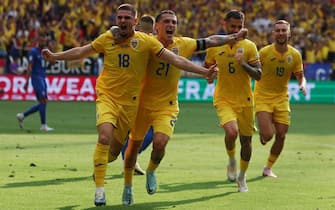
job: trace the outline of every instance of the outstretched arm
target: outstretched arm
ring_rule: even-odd
[[[208,80],[213,80],[216,76],[218,69],[216,66],[217,65],[214,65],[209,68],[208,69],[199,65],[197,65],[193,63],[187,59],[183,57],[179,56],[175,54],[169,50],[168,49],[164,49],[164,50],[160,56],[160,60],[161,59],[177,67],[186,71],[196,73],[202,75]]]
[[[197,39],[197,51],[202,50],[204,50],[211,47],[215,47],[227,44],[233,44],[238,41],[246,38],[248,33],[248,29],[244,28],[237,33],[226,35],[213,35],[203,39]]]
[[[96,52],[90,43],[86,45],[80,47],[76,47],[62,52],[54,53],[53,53],[48,49],[43,49],[42,52],[43,58],[48,61],[52,62],[58,60],[73,60],[82,59],[96,53]]]

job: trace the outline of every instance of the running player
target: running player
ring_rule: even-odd
[[[256,115],[259,127],[260,141],[263,146],[275,136],[275,139],[272,146],[265,166],[263,170],[263,176],[276,178],[278,176],[273,173],[272,168],[273,165],[277,160],[283,149],[286,135],[290,124],[290,112],[288,88],[288,83],[292,74],[294,74],[298,82],[300,90],[306,95],[306,80],[304,76],[303,69],[302,57],[298,50],[288,44],[291,35],[290,28],[290,24],[285,20],[279,20],[274,24],[274,28],[272,34],[274,39],[274,43],[264,47],[260,51],[260,59],[262,64],[263,74],[262,79],[255,84],[255,107]]]
[[[137,12],[133,5],[129,4],[123,4],[118,7],[116,14],[116,22],[120,32],[115,34],[110,30],[102,34],[90,43],[81,47],[77,47],[61,52],[53,53],[49,50],[43,50],[43,55],[45,59],[49,61],[62,60],[73,60],[82,59],[96,53],[104,53],[104,68],[97,80],[96,89],[97,94],[96,105],[96,122],[98,133],[98,139],[93,157],[94,175],[96,187],[94,202],[96,206],[106,205],[105,191],[104,186],[107,163],[113,161],[117,158],[121,151],[128,133],[134,122],[138,108],[138,95],[143,77],[144,77],[149,61],[152,57],[158,57],[165,61],[188,71],[200,74],[204,76],[208,79],[212,79],[216,74],[217,68],[213,65],[208,69],[194,64],[183,57],[177,55],[163,47],[161,43],[152,36],[134,30],[137,20]]]
[[[254,103],[251,85],[251,79],[260,80],[261,76],[261,70],[257,48],[254,42],[245,39],[232,44],[208,49],[205,60],[206,66],[217,64],[219,69],[217,81],[214,94],[214,106],[216,109],[219,120],[219,126],[223,128],[225,132],[225,145],[228,156],[227,175],[228,180],[233,181],[237,180],[238,188],[238,192],[247,192],[246,173],[252,153],[251,141],[254,130]],[[228,34],[236,33],[244,27],[245,16],[242,12],[235,10],[228,12],[225,18],[225,26]],[[237,166],[235,156],[236,140],[239,135],[241,145],[240,158],[240,170],[237,178]]]

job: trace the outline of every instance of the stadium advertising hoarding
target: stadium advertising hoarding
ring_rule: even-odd
[[[335,81],[325,81],[321,82],[315,81],[307,81],[307,94],[305,98],[299,89],[299,84],[295,81],[290,81],[288,86],[290,97],[290,101],[294,103],[335,103]],[[179,81],[179,101],[212,101],[213,97],[214,88],[214,84],[207,84],[206,80],[199,78],[184,78]]]
[[[330,76],[332,71],[331,65],[329,64],[316,63],[314,64],[308,64],[305,66],[305,70],[304,73],[307,80],[312,80],[321,81],[330,80]]]
[[[87,76],[92,75],[90,76],[98,75],[100,71],[102,68],[102,59],[96,59],[89,57],[81,60],[69,61],[65,61],[63,60],[52,63],[45,61],[44,60],[42,66],[45,66],[46,72],[49,75],[83,75]],[[8,70],[4,71],[9,73],[16,74],[20,73],[18,70],[18,68],[28,69],[28,58],[24,56],[15,59],[11,58],[9,60],[9,65],[4,67]]]
[[[55,76],[49,75],[46,79],[47,84],[48,88],[48,99],[51,101],[94,101],[96,97],[95,92],[96,77],[92,76]],[[0,88],[3,89],[4,93],[0,95],[0,100],[35,100],[36,98],[31,84],[30,82],[27,91],[24,90],[24,85],[26,80],[24,76],[8,75],[6,76],[0,76]]]
[[[54,101],[94,101],[96,98],[95,92],[96,76],[58,76],[48,75],[47,79],[49,100]],[[290,101],[294,103],[335,103],[335,82],[329,81],[313,81],[307,83],[307,93],[306,97],[303,96],[296,81],[291,81],[289,85]],[[207,84],[206,80],[199,78],[182,78],[179,82],[179,90],[178,88],[179,101],[204,102],[211,102],[213,98],[214,84]],[[24,90],[25,78],[24,76],[10,75],[0,76],[0,87],[5,92],[0,95],[0,100],[35,100],[35,96],[31,85],[30,83],[27,92]]]

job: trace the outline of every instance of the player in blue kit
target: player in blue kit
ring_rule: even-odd
[[[40,33],[37,39],[37,46],[33,48],[29,51],[29,63],[26,75],[26,82],[24,88],[27,92],[29,82],[29,78],[31,78],[31,82],[38,102],[39,103],[34,105],[24,112],[22,113],[18,113],[16,116],[18,120],[19,126],[22,130],[23,126],[23,122],[26,117],[38,111],[40,114],[41,125],[40,130],[45,131],[50,131],[55,130],[47,126],[46,121],[46,110],[48,98],[47,93],[47,86],[45,78],[46,77],[45,70],[45,63],[41,53],[42,49],[46,47],[48,42],[46,34]]]

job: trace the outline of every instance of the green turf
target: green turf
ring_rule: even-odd
[[[279,179],[261,178],[261,172],[271,144],[264,147],[258,141],[258,134],[254,136],[252,161],[248,170],[247,182],[249,187],[249,193],[237,193],[236,184],[226,181],[225,169],[227,160],[224,147],[224,132],[218,128],[215,111],[210,103],[182,103],[179,120],[173,137],[168,146],[166,156],[157,172],[159,188],[155,195],[147,195],[145,188],[145,176],[134,177],[134,206],[122,207],[121,200],[123,177],[121,176],[122,164],[120,159],[109,165],[106,182],[107,206],[100,209],[141,209],[145,210],[162,209],[191,210],[252,209],[322,210],[335,209],[335,166],[335,133],[334,129],[335,105],[292,105],[292,123],[284,150],[274,168]],[[6,102],[0,101],[0,209],[95,209],[93,203],[94,185],[91,178],[92,170],[92,156],[97,137],[95,126],[95,103],[50,102],[48,106],[48,124],[56,129],[54,133],[44,133],[39,130],[39,118],[37,114],[25,120],[26,126],[32,129],[30,133],[18,129],[15,114],[30,106],[34,102]],[[139,156],[139,161],[144,168],[147,164],[150,152],[146,151]]]

